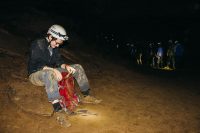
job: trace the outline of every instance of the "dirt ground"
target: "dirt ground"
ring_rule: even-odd
[[[26,77],[26,61],[28,45],[19,38],[15,40],[6,40],[6,37],[13,36],[6,33],[1,33],[0,44],[0,129],[0,133],[65,133],[63,132],[70,133],[196,133],[200,132],[200,87],[198,73],[193,73],[189,71],[175,72],[142,69],[133,67],[128,67],[103,59],[102,57],[91,54],[72,48],[63,54],[65,56],[83,65],[89,79],[93,95],[103,100],[101,104],[96,105],[86,104],[81,104],[77,109],[85,109],[97,113],[97,115],[80,116],[82,115],[67,116],[70,122],[71,122],[72,126],[68,128],[63,128],[58,125],[53,115],[51,117],[52,109],[50,104],[48,103],[45,91],[43,87],[36,87],[30,84]]]

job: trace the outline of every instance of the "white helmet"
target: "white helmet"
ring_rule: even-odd
[[[47,33],[48,34],[50,34],[54,37],[58,39],[60,39],[64,41],[68,40],[68,37],[65,30],[62,26],[58,25],[54,24],[56,25],[52,25],[49,29]]]

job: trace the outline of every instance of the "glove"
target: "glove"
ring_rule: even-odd
[[[61,81],[62,79],[62,75],[57,69],[53,69],[54,73],[55,78],[56,76],[57,81]]]
[[[67,65],[66,66],[67,71],[71,74],[73,74],[77,71],[72,67]]]
[[[44,70],[52,70],[54,73],[54,75],[57,81],[61,81],[62,79],[62,74],[56,69],[54,69],[50,67],[45,66],[43,69]]]

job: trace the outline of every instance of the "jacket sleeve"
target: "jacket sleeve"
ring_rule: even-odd
[[[33,72],[43,69],[43,67],[47,65],[45,59],[44,60],[43,49],[40,47],[41,46],[34,43],[32,43],[30,51],[30,55],[29,59],[30,57],[29,61],[30,61],[29,63],[31,64],[29,64],[31,68],[32,73]]]

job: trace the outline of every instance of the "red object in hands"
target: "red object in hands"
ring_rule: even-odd
[[[75,91],[75,89],[74,78],[70,75],[68,75],[68,72],[63,72],[61,73],[63,78],[62,79],[62,80],[58,82],[59,88],[59,92],[62,98],[61,103],[61,104],[65,109],[65,107],[71,111],[73,111],[78,104],[79,100],[79,99]]]

